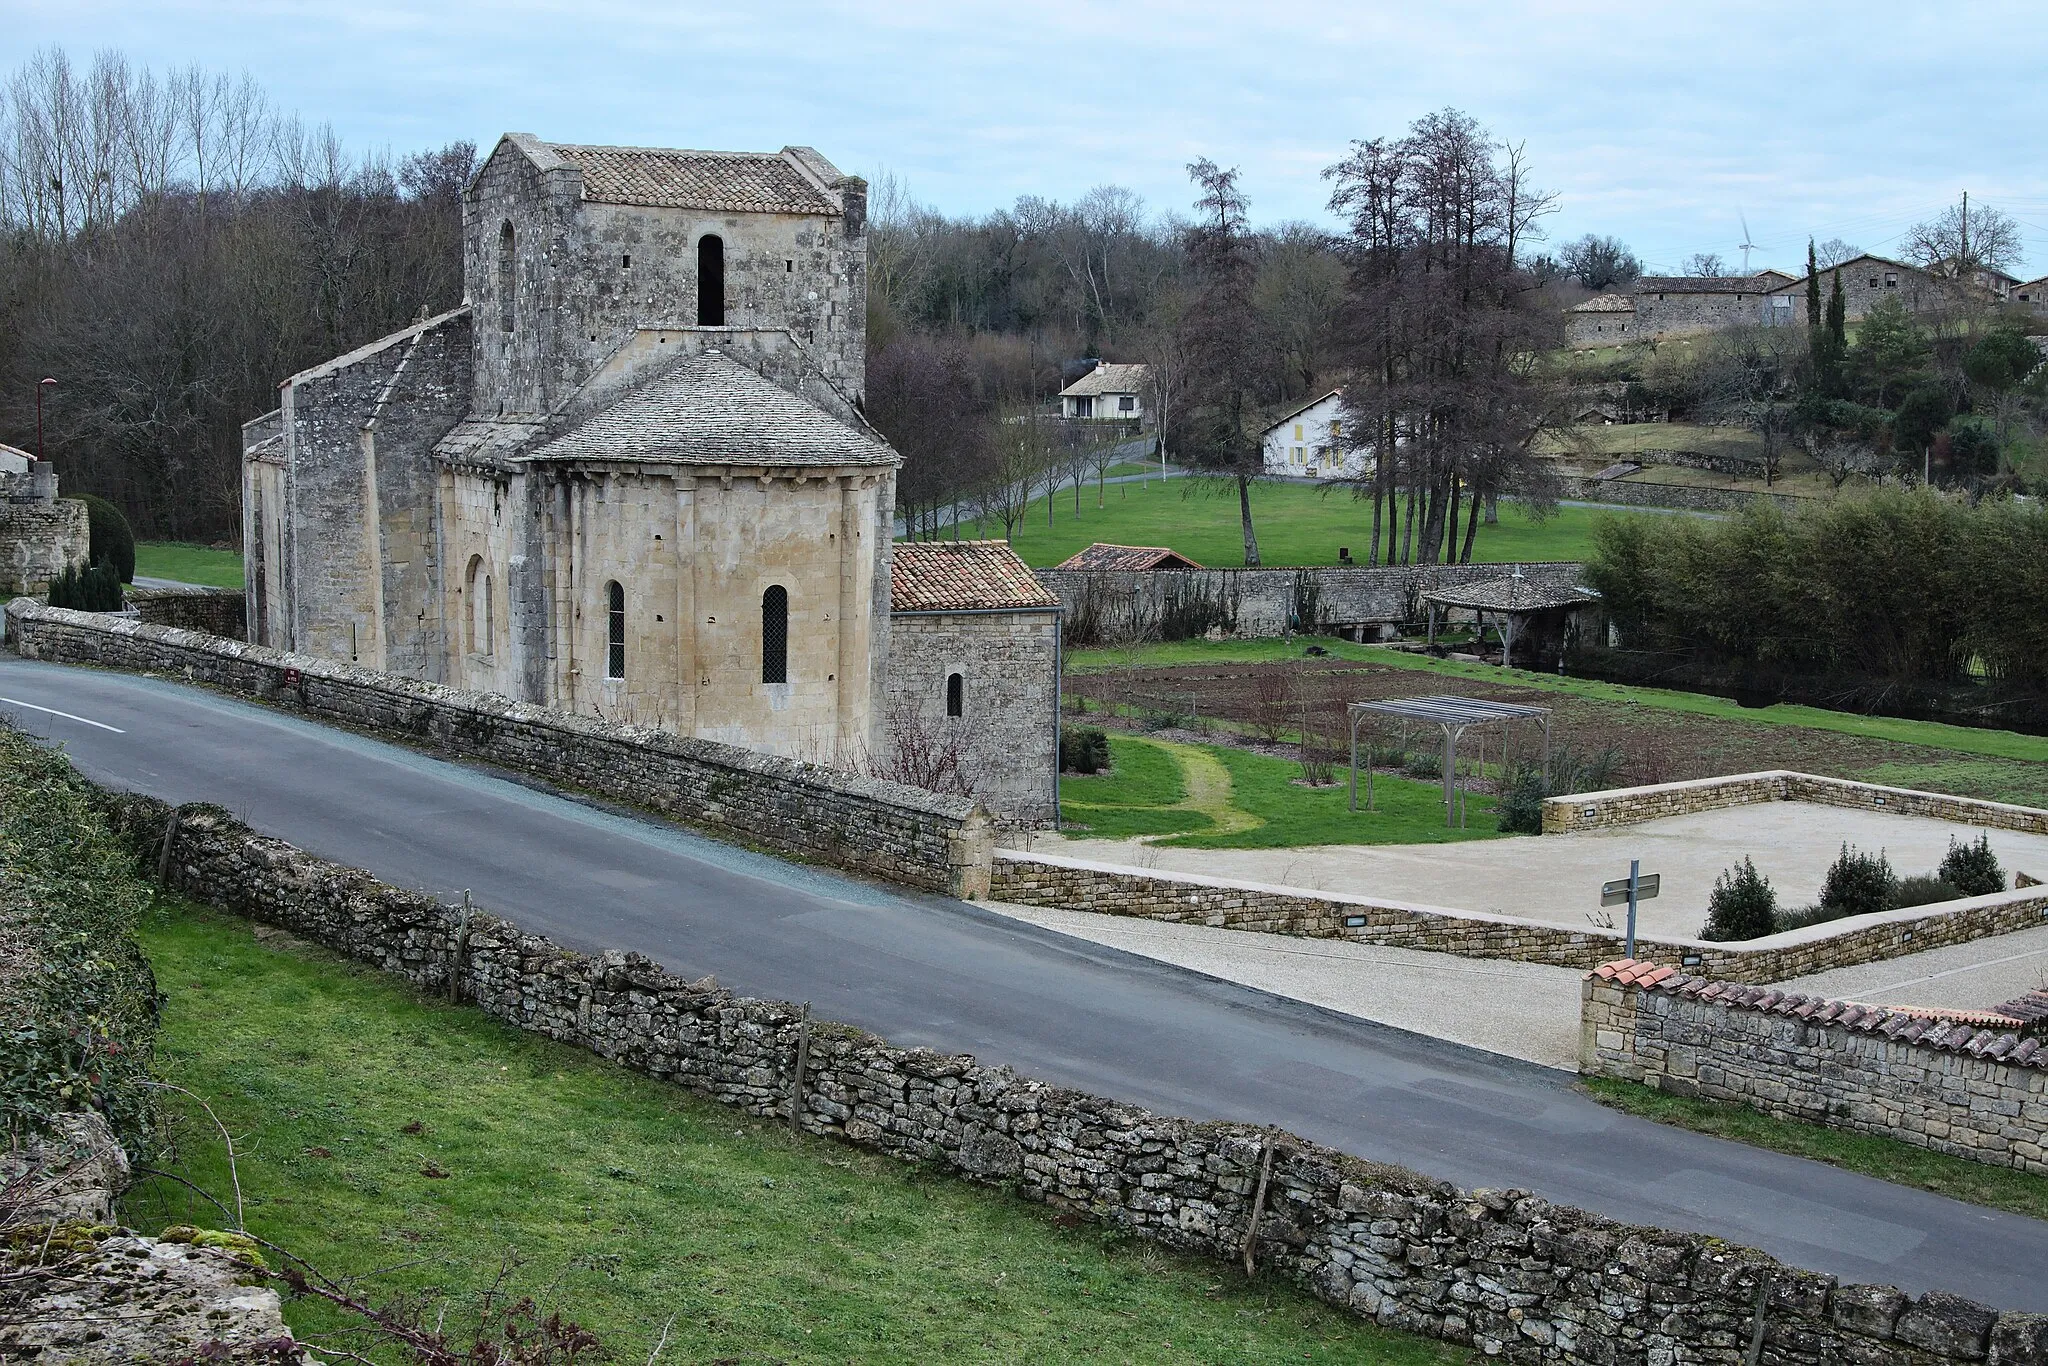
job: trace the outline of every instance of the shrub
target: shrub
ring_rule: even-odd
[[[1498,829],[1504,833],[1541,835],[1543,801],[1550,794],[1539,769],[1524,766],[1518,771],[1498,802],[1496,808]]]
[[[1987,895],[2006,890],[2006,879],[1998,860],[1988,844],[1988,836],[1981,835],[1973,843],[1961,843],[1952,837],[1947,852],[1938,868],[1937,877],[1955,888],[1961,896]]]
[[[1900,880],[1890,899],[1890,909],[1897,909],[1932,904],[1961,898],[1966,894],[1951,883],[1936,875],[1917,875]]]
[[[68,567],[51,582],[47,601],[50,606],[77,610],[101,612],[119,611],[123,604],[121,584],[112,567],[97,565],[82,568],[74,565]]]
[[[131,526],[120,509],[106,499],[93,495],[83,495],[81,499],[87,506],[89,523],[89,543],[88,558],[91,564],[111,567],[120,583],[132,583],[135,569],[135,540]]]
[[[1079,774],[1095,774],[1109,767],[1109,749],[1107,736],[1103,730],[1087,727],[1075,727],[1062,730],[1060,738],[1060,765],[1062,770]]]
[[[1817,909],[1826,913],[1819,919],[1835,919],[1883,911],[1890,908],[1898,886],[1898,878],[1882,851],[1873,855],[1856,850],[1845,843],[1837,860],[1827,871]]]
[[[1746,855],[1741,862],[1719,874],[1710,896],[1707,919],[1700,932],[1701,939],[1717,941],[1748,940],[1773,933],[1778,927],[1778,911],[1776,895],[1768,879],[1760,874]]]
[[[1406,756],[1403,765],[1403,771],[1407,776],[1419,779],[1434,779],[1442,777],[1442,756],[1434,751],[1418,751]]]

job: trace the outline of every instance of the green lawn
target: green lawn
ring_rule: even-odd
[[[245,582],[242,557],[239,552],[185,543],[169,542],[139,542],[136,547],[136,572],[138,576],[168,579],[207,586],[242,588]]]
[[[1336,658],[1368,661],[1393,668],[1473,679],[1703,716],[1819,730],[1988,757],[2031,762],[2048,761],[2048,737],[1894,717],[1859,715],[1791,703],[1748,709],[1731,700],[1706,694],[1617,684],[1453,660],[1324,638],[1298,637],[1294,640],[1188,641],[1069,651],[1065,668],[1077,673],[1190,665],[1272,661],[1300,658],[1307,645],[1320,645]]]
[[[515,1251],[521,1263],[510,1286],[598,1332],[615,1362],[644,1363],[673,1314],[662,1362],[1043,1361],[1455,1363],[1473,1360],[1465,1351],[1367,1326],[1290,1288],[1062,1220],[1011,1197],[787,1131],[413,990],[396,980],[270,933],[262,943],[242,921],[183,906],[149,921],[142,935],[166,998],[159,1073],[207,1100],[236,1139],[249,1230],[363,1286],[375,1299],[442,1291],[458,1301],[451,1326]],[[181,1175],[226,1199],[231,1185],[214,1127],[189,1099],[170,1094]],[[224,1217],[180,1185],[146,1179],[122,1199],[123,1221],[147,1231],[186,1221],[220,1228]],[[309,1300],[286,1307],[301,1333],[334,1329],[335,1312]]]
[[[1052,525],[1048,528],[1044,498],[1033,502],[1011,543],[1031,566],[1053,566],[1094,542],[1169,546],[1206,566],[1237,567],[1245,562],[1235,489],[1177,477],[1167,481],[1109,486],[1104,508],[1096,508],[1096,489],[1085,487],[1078,516],[1070,487],[1054,498]],[[1305,483],[1260,483],[1252,488],[1254,524],[1264,565],[1336,565],[1340,546],[1362,560],[1369,546],[1371,507],[1339,489],[1324,493]],[[1584,560],[1590,552],[1593,527],[1601,516],[1632,514],[1565,506],[1538,522],[1518,505],[1502,504],[1499,526],[1479,528],[1474,559],[1487,562]],[[993,536],[1002,534],[998,523],[987,529]]]
[[[1927,1150],[1884,1137],[1845,1132],[1807,1123],[1775,1118],[1741,1105],[1675,1096],[1640,1084],[1604,1078],[1584,1078],[1580,1086],[1595,1099],[1616,1109],[1655,1121],[1825,1163],[1895,1183],[1929,1190],[1958,1200],[2036,1218],[2048,1218],[2048,1178]]]
[[[1374,781],[1374,809],[1349,810],[1348,769],[1335,768],[1336,784],[1317,787],[1304,785],[1299,763],[1223,746],[1193,745],[1111,733],[1112,772],[1104,775],[1061,778],[1062,816],[1076,834],[1099,838],[1159,837],[1157,844],[1192,848],[1278,848],[1333,844],[1439,843],[1498,836],[1491,798],[1471,797],[1463,830],[1445,826],[1441,784],[1380,775]],[[1367,794],[1361,777],[1361,805]]]

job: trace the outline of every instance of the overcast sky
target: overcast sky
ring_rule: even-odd
[[[919,198],[953,214],[979,213],[1032,193],[1068,200],[1105,181],[1132,187],[1156,206],[1186,207],[1185,162],[1202,155],[1241,167],[1256,221],[1327,220],[1320,172],[1354,138],[1397,133],[1422,112],[1454,104],[1503,137],[1526,142],[1540,182],[1561,195],[1551,237],[1612,232],[1660,270],[1701,249],[1740,264],[1743,216],[1757,245],[1750,264],[1798,271],[1808,234],[1886,252],[1908,225],[1967,191],[2022,221],[2032,274],[2048,269],[2040,56],[2048,47],[2048,8],[2037,0],[1831,3],[1790,0],[1524,0],[1207,3],[932,0],[805,4],[768,0],[434,0],[430,3],[274,0],[0,0],[0,58],[8,68],[50,43],[81,59],[105,45],[155,67],[192,62],[252,72],[282,105],[334,126],[353,147],[404,151],[518,129],[549,140],[740,149],[811,143],[848,172],[895,172]]]

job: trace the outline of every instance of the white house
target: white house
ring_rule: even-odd
[[[1374,468],[1370,448],[1349,445],[1345,439],[1341,409],[1343,391],[1335,388],[1291,410],[1262,432],[1263,466],[1267,475],[1311,478],[1364,477]]]
[[[1093,370],[1060,392],[1062,417],[1083,419],[1142,421],[1144,416],[1144,394],[1150,383],[1149,367],[1142,364],[1098,363]]]

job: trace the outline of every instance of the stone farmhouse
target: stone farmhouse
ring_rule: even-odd
[[[1788,296],[1780,303],[1777,291],[1794,281],[1782,272],[1767,270],[1753,275],[1704,277],[1642,277],[1631,290],[1635,339],[1650,340],[1748,325],[1783,325],[1793,321],[1788,311],[1793,301]]]
[[[1829,298],[1837,270],[1841,278],[1846,321],[1859,321],[1884,298],[1896,298],[1909,312],[1918,313],[1951,307],[1960,302],[1968,285],[1910,264],[1866,253],[1819,272],[1823,304]],[[1992,300],[2002,299],[2010,277],[1990,271],[1977,273],[1975,287],[1982,297]],[[1781,294],[1799,300],[1796,317],[1803,323],[1806,282],[1804,277],[1782,288]]]
[[[755,154],[564,145],[506,134],[464,192],[464,304],[283,381],[279,408],[245,426],[244,521],[249,640],[422,679],[796,758],[859,767],[891,753],[910,729],[923,745],[946,740],[912,721],[930,712],[963,728],[1001,715],[1019,718],[971,782],[1004,815],[1033,819],[1051,814],[1056,766],[1058,616],[1042,597],[1012,592],[1030,574],[1004,545],[963,547],[929,585],[916,577],[934,564],[913,553],[891,573],[896,454],[863,417],[867,187],[807,147]],[[900,602],[905,650],[891,653]]]
[[[1571,308],[1566,314],[1566,341],[1573,349],[1591,349],[1625,344],[1636,339],[1636,303],[1629,294],[1605,293]]]
[[[1115,364],[1099,363],[1085,375],[1059,392],[1061,415],[1068,419],[1115,420],[1142,423],[1145,414],[1144,393],[1150,381],[1150,368],[1142,364]]]
[[[1336,388],[1296,406],[1264,429],[1261,435],[1263,468],[1268,475],[1281,477],[1358,478],[1369,474],[1374,464],[1370,447],[1346,445],[1342,415],[1343,388]]]

